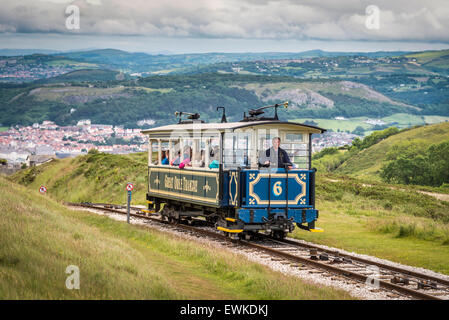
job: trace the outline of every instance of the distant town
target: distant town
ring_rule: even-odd
[[[78,122],[76,126],[59,126],[51,121],[44,121],[40,124],[36,123],[31,126],[15,126],[6,131],[0,133],[0,159],[6,160],[10,165],[14,166],[26,164],[27,166],[40,164],[54,158],[60,158],[73,157],[78,155],[85,154],[92,149],[96,149],[100,152],[123,154],[137,152],[141,152],[147,150],[146,137],[140,133],[140,129],[126,129],[122,126],[91,124],[91,120],[83,120]]]
[[[361,137],[358,135],[346,132],[335,132],[329,131],[319,135],[320,136],[312,139],[312,152],[314,153],[319,151],[325,148],[332,147],[339,147],[347,145],[351,145],[353,140],[358,137]]]
[[[27,64],[18,63],[17,59],[11,58],[4,58],[0,60],[0,80],[11,80],[18,79],[24,81],[29,81],[36,80],[44,78],[49,78],[64,74],[74,70],[74,68],[69,66],[50,66],[43,63]]]

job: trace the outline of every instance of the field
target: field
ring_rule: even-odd
[[[73,66],[79,68],[97,68],[98,66],[97,64],[81,62],[65,59],[61,59],[59,60],[55,60],[48,62],[48,65],[51,66]]]
[[[50,197],[15,184],[0,177],[0,190],[4,196],[0,197],[0,243],[7,244],[0,246],[0,299],[302,299],[351,299],[347,293],[329,288],[313,286],[297,278],[284,276],[236,255],[215,250],[211,247],[184,240],[142,227],[130,225],[84,211],[67,209]],[[78,266],[80,271],[80,290],[70,290],[66,289],[66,268],[70,265]]]
[[[340,166],[335,171],[341,174],[347,174],[356,177],[372,180],[380,181],[379,172],[382,166],[387,160],[386,158],[389,151],[397,149],[406,144],[412,144],[417,148],[445,141],[449,139],[449,123],[445,122],[443,123],[425,126],[412,130],[405,131],[390,137],[357,154],[346,161]]]
[[[7,131],[9,128],[10,127],[0,127],[0,132]]]
[[[405,55],[405,57],[412,58],[416,58],[418,63],[424,64],[432,61],[432,60],[447,56],[449,55],[449,50],[440,50],[438,51],[426,51],[417,53],[413,53]]]
[[[146,181],[146,175],[147,153],[141,153],[126,155],[101,154],[91,154],[71,159],[56,160],[38,167],[34,167],[27,170],[18,172],[13,178],[16,181],[27,186],[33,190],[38,190],[41,185],[45,185],[48,190],[48,194],[56,199],[73,202],[79,202],[88,201],[92,202],[125,203],[127,195],[125,188],[127,182],[132,182],[135,188],[133,192],[133,204],[146,204],[145,199],[145,195],[147,190]]]
[[[368,185],[360,181],[342,176],[328,174],[324,175],[319,173],[317,183],[317,208],[321,211],[317,225],[324,229],[324,233],[308,233],[301,230],[294,230],[293,237],[364,254],[372,255],[405,264],[431,269],[442,273],[449,274],[449,202],[440,201],[430,196],[416,192],[413,187],[407,187],[403,186],[395,188],[387,184],[377,183]]]
[[[314,118],[296,119],[292,121],[296,122],[313,121],[319,124],[318,126],[329,130],[330,129],[336,132],[338,131],[349,131],[351,132],[359,126],[365,129],[365,136],[373,132],[373,125],[363,122],[370,117],[355,117],[353,118],[347,118],[346,120],[326,119],[312,119]],[[418,125],[432,124],[449,121],[449,117],[427,115],[429,116],[423,116],[401,113],[397,113],[390,116],[378,118],[388,125],[392,125],[401,128],[405,128]]]
[[[33,89],[29,94],[33,96],[38,101],[43,101],[47,100],[54,101],[68,101],[67,98],[73,97],[82,99],[82,101],[89,99],[96,99],[100,98],[100,96],[104,98],[111,97],[118,94],[123,94],[124,89],[119,86],[108,88],[100,88],[78,87],[77,86],[63,87],[56,86],[54,87],[44,87]]]

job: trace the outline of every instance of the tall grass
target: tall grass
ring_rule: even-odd
[[[67,209],[48,196],[41,195],[36,191],[15,184],[0,177],[0,270],[0,299],[347,299],[352,297],[342,291],[306,283],[295,277],[289,277],[247,260],[239,255],[217,250],[212,246],[182,239],[140,226],[130,225],[88,212]],[[65,271],[68,265],[77,265],[80,270],[80,290],[68,290],[65,285],[67,275]]]

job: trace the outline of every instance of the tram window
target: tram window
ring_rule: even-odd
[[[303,134],[299,133],[286,133],[285,136],[285,142],[298,142],[303,141]]]
[[[151,140],[151,156],[150,163],[153,164],[157,164],[158,160],[158,142],[154,140]]]
[[[181,158],[181,151],[178,149],[174,149],[176,150],[174,155],[172,159],[173,159],[171,163],[169,163],[173,166],[178,166],[181,162],[182,161]]]
[[[201,168],[205,166],[205,153],[204,151],[206,142],[205,139],[199,138],[193,140],[192,153],[192,167]]]
[[[239,167],[243,168],[249,166],[249,157],[250,143],[251,139],[250,137],[250,133],[244,132],[238,133],[225,133],[224,137],[223,160],[224,168],[230,168],[230,169]]]
[[[286,132],[284,135],[284,138],[281,144],[281,148],[285,150],[289,156],[291,161],[293,162],[295,167],[301,169],[309,169],[309,154],[308,143],[305,141],[306,137],[303,133]]]
[[[181,159],[182,159],[181,163],[182,163],[186,166],[191,166],[192,153],[192,149],[191,145],[187,144],[188,145],[184,145],[183,151]]]
[[[209,149],[210,157],[210,162],[212,162],[214,160],[218,160],[216,161],[220,162],[220,153],[219,140],[218,138],[214,138],[210,140],[210,151]]]

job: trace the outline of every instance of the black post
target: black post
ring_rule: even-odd
[[[131,195],[132,191],[128,191],[127,204],[127,223],[130,223],[130,209]]]
[[[284,165],[285,170],[286,174],[286,201],[285,214],[285,218],[288,219],[288,175],[289,167],[288,165]]]

